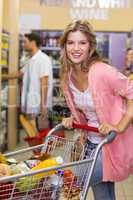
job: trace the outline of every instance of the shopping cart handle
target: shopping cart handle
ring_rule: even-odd
[[[115,138],[117,134],[115,130],[114,132],[113,130],[109,132],[107,136],[106,136],[104,140],[104,144],[107,144],[113,141]]]
[[[62,123],[61,123],[57,125],[52,129],[53,131],[54,132],[55,132],[65,129],[65,128]]]
[[[79,124],[73,123],[73,128],[75,128],[79,129],[77,128],[89,131],[97,132],[98,134],[99,130],[99,129],[95,127],[89,126],[85,124]],[[104,140],[105,142],[104,143],[106,144],[112,142],[115,138],[117,134],[116,131],[113,130],[109,132],[107,136],[106,136]]]
[[[89,126],[85,124],[79,124],[73,123],[72,126],[72,128],[81,129],[89,131],[97,132],[98,134],[99,130],[99,129],[95,127]],[[106,136],[104,140],[104,144],[106,144],[112,142],[115,138],[117,134],[117,132],[113,130],[109,132],[107,136]],[[62,123],[61,123],[57,125],[51,130],[52,132],[52,133],[58,131],[63,130],[61,129],[65,129],[65,128]],[[52,134],[50,133],[49,133],[50,136]]]
[[[85,124],[79,124],[73,123],[73,128],[77,128],[89,131],[97,132],[98,134],[99,130],[99,129],[95,127],[89,126]],[[106,144],[112,142],[115,138],[117,134],[116,131],[112,131],[114,130],[110,131],[109,133],[104,140],[105,142],[104,143]]]
[[[99,132],[98,128],[90,126],[86,124],[81,124],[73,123],[72,126],[72,128],[81,129],[89,131],[97,132],[98,133]],[[63,129],[68,129],[64,127],[62,123],[61,123],[57,125],[53,128],[53,130],[54,132],[59,131]]]
[[[73,125],[73,128],[81,129],[89,131],[97,132],[98,133],[99,132],[98,128],[90,126],[86,124],[79,124],[73,123],[72,127]]]
[[[98,128],[90,126],[86,124],[81,124],[73,123],[72,126],[72,128],[81,129],[89,131],[97,132],[98,133],[99,132]],[[58,131],[64,129],[68,129],[64,127],[62,123],[59,124],[54,127],[54,131]]]

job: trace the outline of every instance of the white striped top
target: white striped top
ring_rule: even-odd
[[[73,95],[73,99],[76,106],[78,108],[83,112],[88,122],[88,125],[96,127],[100,126],[99,125],[99,124],[96,113],[92,97],[91,93],[89,89],[89,88],[87,89],[83,92],[79,91],[72,82],[70,79],[70,88]],[[93,132],[88,132],[88,138],[91,142],[96,144],[100,143],[101,139],[102,139],[97,133]]]

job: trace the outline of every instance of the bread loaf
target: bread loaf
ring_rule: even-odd
[[[31,121],[27,121],[29,120],[23,115],[20,115],[20,121],[22,126],[26,132],[29,138],[30,137],[35,137],[36,133],[34,129],[34,128],[30,122]]]

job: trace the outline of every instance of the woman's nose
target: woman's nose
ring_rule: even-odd
[[[74,46],[74,50],[79,50],[80,48],[78,43],[75,43]]]

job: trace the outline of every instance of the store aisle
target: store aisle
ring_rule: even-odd
[[[116,196],[117,196],[116,200],[133,200],[133,175],[131,176],[127,179],[127,180],[120,183],[117,183],[116,186]],[[92,191],[90,191],[88,195],[88,200],[94,200],[93,198]]]

